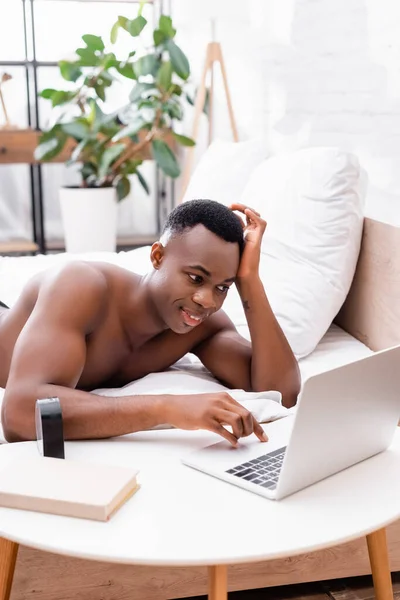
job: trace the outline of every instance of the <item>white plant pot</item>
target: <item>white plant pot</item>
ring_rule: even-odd
[[[66,252],[77,253],[103,251],[116,251],[117,213],[117,199],[115,187],[108,188],[60,188],[60,201],[62,218],[65,236]]]

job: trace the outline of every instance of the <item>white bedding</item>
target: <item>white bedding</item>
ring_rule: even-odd
[[[276,392],[254,393],[247,393],[242,390],[229,390],[213,378],[196,357],[188,354],[167,371],[162,373],[154,373],[119,389],[100,389],[95,392],[108,396],[129,395],[133,394],[184,393],[192,394],[197,393],[228,390],[234,397],[253,413],[259,421],[264,422],[285,416],[289,411],[280,404],[280,394]],[[352,361],[372,353],[367,347],[335,325],[332,325],[312,354],[300,360],[299,363],[303,382],[312,375]],[[0,257],[0,299],[11,306],[15,302],[25,282],[33,275],[42,269],[61,264],[76,257],[64,254],[30,257]],[[137,272],[145,272],[148,267],[148,248],[140,248],[133,251],[124,253],[91,255],[91,259],[113,262]],[[224,307],[243,337],[250,338],[238,295],[230,293]],[[0,405],[2,400],[4,391],[0,387]],[[0,425],[0,439],[4,440]]]
[[[132,394],[183,393],[193,394],[227,390],[260,421],[264,422],[285,416],[291,412],[280,404],[280,394],[269,392],[262,394],[244,392],[240,390],[228,390],[213,378],[210,374],[193,355],[187,355],[167,371],[162,373],[154,373],[119,389],[100,389],[95,392],[108,396],[128,395]],[[310,376],[353,361],[373,353],[367,347],[335,325],[332,325],[313,353],[299,362],[303,383]],[[0,423],[0,443],[5,441]],[[3,398],[4,390],[0,388],[0,407]]]

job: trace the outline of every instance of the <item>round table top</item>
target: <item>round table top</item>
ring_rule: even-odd
[[[160,430],[138,433],[110,440],[66,442],[66,457],[139,468],[141,488],[106,523],[12,509],[0,508],[0,535],[21,544],[47,551],[83,558],[120,563],[166,566],[212,565],[241,563],[279,558],[328,547],[360,537],[387,525],[400,517],[400,429],[396,434],[390,449],[382,453],[279,501],[270,500],[182,465],[180,458],[192,450],[216,441],[217,435],[199,431]],[[0,445],[0,467],[15,456],[28,456],[37,452],[36,442]]]

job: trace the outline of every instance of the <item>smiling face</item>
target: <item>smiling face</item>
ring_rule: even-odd
[[[153,301],[159,315],[167,327],[178,333],[187,333],[212,314],[221,308],[230,287],[233,283],[239,266],[239,247],[237,243],[227,242],[208,230],[204,225],[197,225],[191,229],[169,238],[165,245],[158,242],[152,245],[151,258],[155,271],[152,276],[152,293]]]

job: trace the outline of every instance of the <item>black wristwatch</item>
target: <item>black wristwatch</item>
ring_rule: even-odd
[[[60,402],[58,397],[37,399],[35,409],[36,434],[39,452],[42,456],[65,459],[62,413]]]

